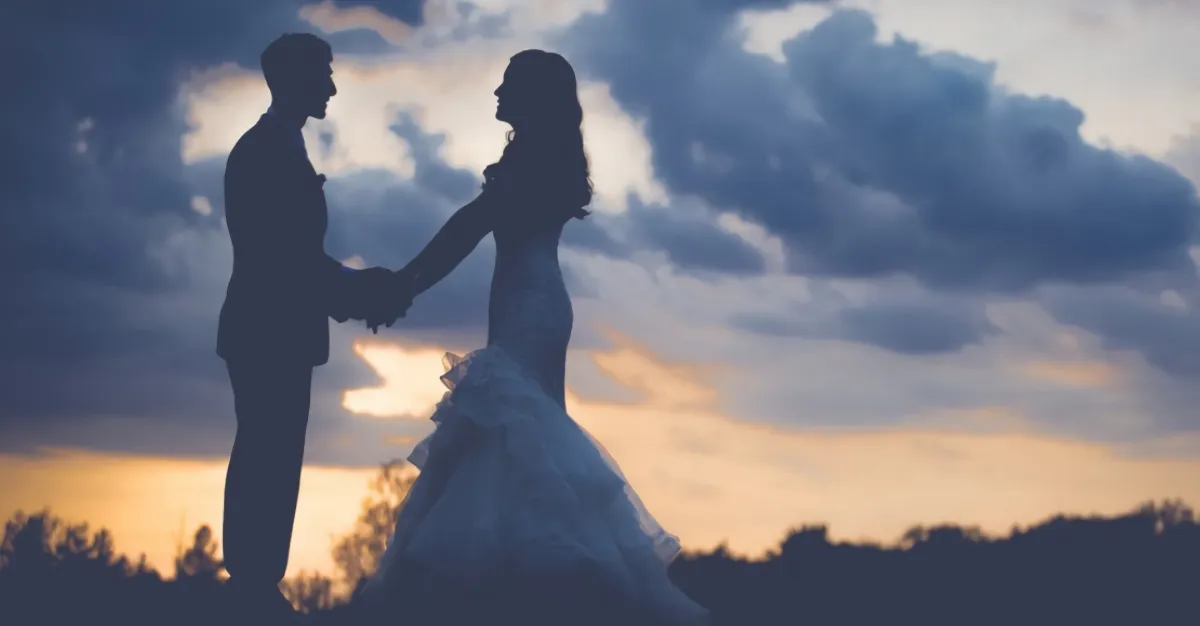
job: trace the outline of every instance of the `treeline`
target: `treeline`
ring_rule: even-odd
[[[1180,501],[1144,505],[1116,517],[1056,517],[1002,537],[990,537],[974,528],[946,526],[912,528],[893,545],[831,542],[824,526],[806,526],[790,532],[778,548],[759,559],[735,558],[722,549],[684,555],[671,566],[672,577],[691,597],[712,610],[718,624],[738,626],[919,624],[925,626],[1141,625],[1159,623],[1200,623],[1195,600],[1200,583],[1200,530],[1192,510]],[[66,522],[45,511],[29,515],[18,512],[6,523],[0,549],[0,623],[12,626],[72,624],[120,624],[124,626],[229,623],[234,617],[223,612],[222,569],[212,531],[204,525],[178,550],[172,572],[158,572],[143,557],[132,559],[119,553],[109,531]],[[336,569],[332,576],[305,573],[284,583],[295,606],[314,617],[337,615],[358,584],[376,567],[394,520],[394,512],[409,484],[397,465],[384,466],[356,525],[332,548]]]

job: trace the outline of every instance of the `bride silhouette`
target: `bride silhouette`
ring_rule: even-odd
[[[557,245],[566,222],[587,217],[592,192],[581,129],[582,117],[574,71],[562,55],[528,49],[512,57],[498,89],[496,118],[512,126],[501,160],[485,168],[482,193],[450,218],[424,250],[392,278],[398,308],[449,274],[490,232],[497,245],[491,293],[487,347],[462,357],[447,354],[443,381],[450,390],[434,412],[435,432],[417,445],[408,459],[422,471],[400,509],[396,528],[378,571],[355,600],[359,606],[377,608],[381,617],[425,618],[434,623],[510,623],[691,625],[708,623],[707,614],[669,581],[666,570],[680,546],[648,513],[611,458],[565,411],[565,361],[574,318],[559,262]]]

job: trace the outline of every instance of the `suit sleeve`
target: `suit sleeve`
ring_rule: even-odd
[[[322,296],[326,314],[339,323],[347,321],[353,314],[354,303],[352,287],[355,275],[360,271],[344,265],[327,254],[324,254],[324,262],[322,267],[320,280],[325,286],[322,292]]]

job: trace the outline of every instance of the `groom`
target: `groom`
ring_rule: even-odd
[[[287,34],[272,42],[261,55],[261,68],[272,97],[271,107],[230,151],[225,174],[226,218],[234,252],[233,268],[219,322],[217,353],[226,363],[234,397],[237,430],[226,477],[223,529],[225,564],[240,612],[261,615],[290,613],[291,607],[278,588],[286,569],[297,500],[309,410],[312,369],[329,361],[329,317],[341,323],[352,318],[379,324],[380,310],[390,311],[384,320],[404,315],[381,295],[389,291],[391,272],[381,267],[358,271],[345,267],[323,251],[328,212],[322,187],[326,177],[317,174],[308,160],[301,130],[308,118],[324,119],[328,100],[337,93],[332,77],[330,45],[312,34]]]

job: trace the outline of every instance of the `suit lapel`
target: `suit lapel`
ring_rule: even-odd
[[[299,217],[307,223],[318,229],[322,239],[327,227],[327,207],[323,189],[326,177],[316,172],[302,145],[297,146],[287,131],[268,115],[263,115],[259,122],[268,128],[273,137],[272,141],[277,145],[288,171],[295,172],[296,179],[295,184],[300,193],[297,198],[298,206],[294,207]]]

